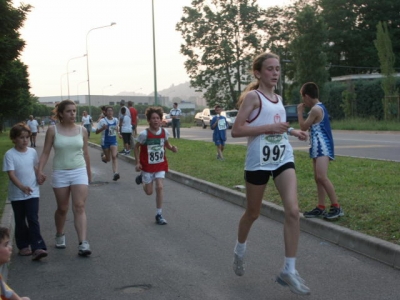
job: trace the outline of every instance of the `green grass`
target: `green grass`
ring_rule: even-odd
[[[8,189],[8,177],[7,173],[2,171],[3,165],[3,158],[6,151],[7,151],[15,145],[12,142],[9,137],[9,133],[7,132],[3,132],[1,133],[0,134],[0,153],[2,154],[1,163],[0,184],[0,216],[2,216],[4,209],[7,197]]]

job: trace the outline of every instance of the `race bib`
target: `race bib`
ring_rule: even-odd
[[[149,145],[147,146],[148,156],[148,163],[151,164],[156,164],[164,162],[164,147],[160,145]]]
[[[116,126],[112,125],[113,126],[109,126],[108,129],[108,136],[116,136],[116,131],[117,133]]]
[[[221,130],[226,130],[227,126],[226,128],[226,123],[225,119],[221,119],[219,120],[218,121],[218,129]]]
[[[283,134],[269,134],[261,136],[260,145],[260,165],[273,164],[280,164],[283,160],[285,156],[286,142]]]

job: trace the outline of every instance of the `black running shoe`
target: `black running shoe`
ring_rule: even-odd
[[[326,213],[325,210],[323,210],[317,207],[316,206],[313,210],[305,212],[303,214],[305,218],[315,218],[324,217]]]
[[[163,218],[161,214],[158,214],[155,216],[156,222],[159,225],[166,225],[167,223],[167,221]]]
[[[324,219],[332,220],[333,219],[338,219],[340,217],[344,216],[344,213],[341,207],[337,207],[331,206],[329,212],[324,215]]]
[[[138,175],[135,180],[136,184],[140,185],[142,182],[142,175]]]
[[[113,180],[116,181],[119,179],[120,179],[120,177],[119,173],[114,173]]]

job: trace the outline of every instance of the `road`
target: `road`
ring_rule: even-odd
[[[392,132],[372,132],[350,131],[333,131],[333,135],[335,144],[335,154],[339,156],[346,156],[384,160],[400,162],[400,133]],[[181,138],[196,140],[212,141],[212,133],[209,128],[203,129],[200,127],[193,127],[191,128],[181,128]],[[302,142],[293,137],[290,137],[290,141],[294,149],[308,151],[308,142]],[[232,138],[228,132],[227,144],[239,144],[246,145],[246,138]]]

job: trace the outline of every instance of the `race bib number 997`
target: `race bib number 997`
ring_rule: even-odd
[[[286,145],[282,134],[274,134],[272,135],[266,135],[261,139],[260,146],[261,147],[260,152],[260,165],[273,164],[280,164],[283,160],[285,155]]]

